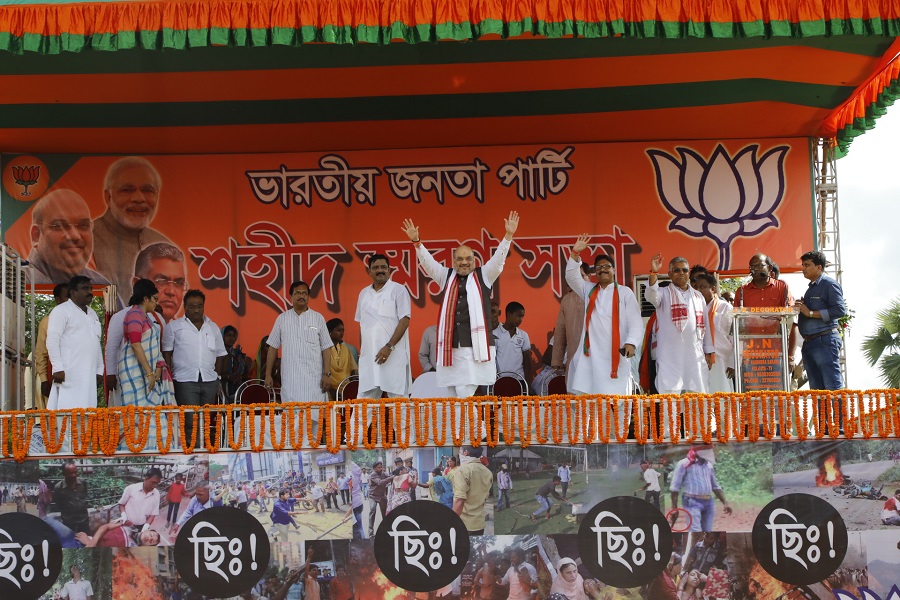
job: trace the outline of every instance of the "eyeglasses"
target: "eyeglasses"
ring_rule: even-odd
[[[137,186],[128,184],[118,187],[111,188],[118,196],[127,197],[133,196],[136,192],[140,191],[141,194],[146,197],[158,197],[159,189],[152,185],[145,185]]]
[[[601,264],[595,266],[595,270],[598,271],[607,271],[612,270],[614,269],[613,265],[607,264]]]
[[[185,290],[187,282],[185,278],[178,278],[174,280],[162,275],[159,275],[151,279],[158,289],[170,288]]]
[[[689,273],[690,269],[688,268],[673,268],[671,269],[673,273]]]
[[[93,221],[87,220],[72,224],[64,221],[56,221],[49,223],[40,222],[39,225],[44,225],[54,233],[68,232],[74,229],[81,233],[85,233],[90,232],[93,228]]]

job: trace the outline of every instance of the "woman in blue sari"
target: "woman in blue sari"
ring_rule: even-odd
[[[124,334],[125,348],[121,355],[118,365],[118,378],[123,406],[133,405],[143,407],[150,407],[174,404],[174,397],[170,374],[162,356],[161,345],[163,319],[151,318],[148,314],[156,310],[158,299],[158,290],[152,281],[142,278],[134,284],[133,295],[129,301],[130,309],[126,314],[124,322]],[[147,449],[156,449],[156,422],[155,417],[150,421]]]

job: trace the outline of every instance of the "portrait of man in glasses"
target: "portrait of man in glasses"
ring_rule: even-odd
[[[103,194],[107,209],[94,223],[94,243],[93,258],[95,267],[117,286],[117,292],[122,302],[126,302],[131,291],[134,274],[133,269],[137,255],[143,249],[154,243],[170,241],[164,235],[150,227],[159,205],[161,182],[160,174],[149,161],[140,157],[124,157],[113,162],[108,169],[104,180]]]
[[[32,211],[32,224],[30,233],[32,249],[27,259],[34,270],[25,273],[38,284],[51,284],[66,283],[72,278],[79,275],[89,277],[91,284],[106,285],[110,282],[101,274],[87,267],[94,247],[93,227],[88,206],[84,199],[74,191],[60,188],[47,194],[37,202]]]
[[[159,299],[158,304],[161,308],[164,317],[168,323],[181,312],[185,292],[187,285],[185,258],[183,252],[176,246],[167,242],[160,242],[149,245],[139,252],[134,264],[134,275],[133,282],[143,279],[148,279],[154,282],[159,292]]]

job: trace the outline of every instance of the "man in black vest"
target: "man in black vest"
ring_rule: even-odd
[[[481,267],[475,267],[474,251],[464,244],[455,249],[452,268],[442,267],[420,241],[419,229],[410,218],[404,221],[402,229],[416,246],[417,259],[428,275],[444,290],[437,332],[437,385],[448,388],[452,395],[461,398],[472,396],[479,385],[492,385],[496,379],[495,351],[490,326],[491,287],[502,271],[519,219],[518,213],[513,210],[505,221],[505,235],[492,257]]]

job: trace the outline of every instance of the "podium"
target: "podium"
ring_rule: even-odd
[[[735,379],[736,392],[769,391],[791,391],[791,376],[789,364],[789,337],[796,309],[792,307],[740,308],[735,307],[734,311]]]

